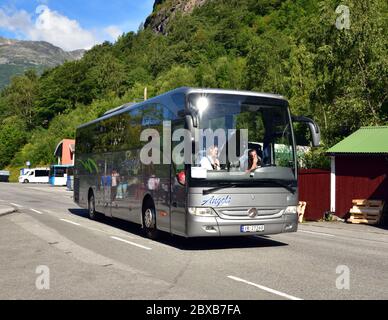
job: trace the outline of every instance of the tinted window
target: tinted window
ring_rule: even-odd
[[[35,177],[45,177],[49,176],[49,171],[47,170],[35,170]]]
[[[55,171],[55,177],[64,177],[66,170],[67,169],[61,168],[56,168]]]

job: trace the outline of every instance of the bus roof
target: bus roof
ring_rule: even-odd
[[[102,116],[96,119],[81,125],[77,129],[96,123],[100,121],[131,110],[143,105],[151,103],[156,102],[162,98],[169,95],[181,93],[186,95],[194,93],[222,94],[237,95],[243,95],[257,97],[273,99],[287,101],[285,97],[277,94],[254,92],[250,91],[232,90],[218,89],[202,88],[184,87],[180,87],[144,101],[137,103],[128,103],[108,111]]]
[[[57,168],[59,168],[64,167],[62,168],[70,167],[74,167],[74,165],[70,164],[68,165],[52,165],[49,167],[53,168],[51,167]]]

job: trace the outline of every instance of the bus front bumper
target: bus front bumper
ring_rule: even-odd
[[[195,216],[188,214],[187,233],[187,237],[203,237],[222,236],[222,237],[233,236],[268,235],[289,232],[296,232],[298,228],[298,218],[296,214],[286,214],[279,218],[275,219],[253,219],[229,220],[218,217],[205,217]],[[247,232],[242,232],[244,226],[260,226],[258,227],[252,227],[258,229],[261,231]]]

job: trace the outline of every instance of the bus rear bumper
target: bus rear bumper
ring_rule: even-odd
[[[298,228],[298,220],[296,215],[285,215],[278,219],[256,220],[228,220],[217,217],[201,217],[188,215],[187,234],[188,237],[203,237],[222,236],[222,237],[233,236],[268,235],[289,232],[296,232]],[[260,231],[252,232],[242,232],[242,226],[261,226]]]

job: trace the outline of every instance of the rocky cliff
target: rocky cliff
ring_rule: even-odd
[[[195,8],[204,5],[208,0],[155,0],[153,12],[147,19],[145,23],[145,28],[150,28],[156,32],[166,34],[169,21],[174,18],[177,13],[188,14],[192,12]]]

